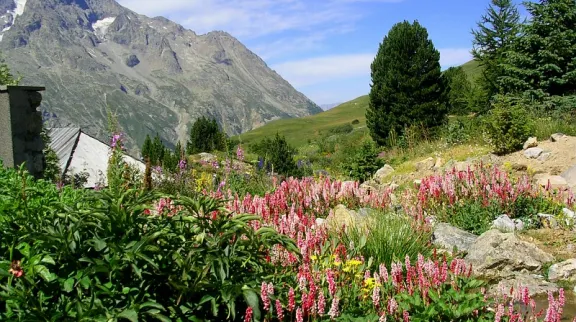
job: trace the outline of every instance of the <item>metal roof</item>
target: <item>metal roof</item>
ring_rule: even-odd
[[[70,175],[86,172],[89,175],[88,180],[84,187],[89,188],[94,188],[98,182],[108,185],[106,176],[108,164],[108,160],[111,149],[108,145],[82,132],[80,128],[52,128],[48,132],[52,140],[50,145],[56,152],[59,158],[62,171]],[[146,165],[142,162],[124,153],[123,160],[130,165],[134,166],[143,173]]]

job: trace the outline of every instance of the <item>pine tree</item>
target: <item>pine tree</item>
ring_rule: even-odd
[[[521,93],[530,99],[541,99],[547,96],[563,96],[576,94],[576,0],[542,0],[537,3],[527,2],[526,7],[532,19],[524,26],[522,36],[516,43],[507,56],[505,67],[506,74],[499,81],[508,92]]]
[[[495,95],[502,92],[498,82],[499,78],[504,75],[503,65],[505,54],[510,49],[514,42],[518,37],[520,29],[520,16],[517,8],[512,2],[512,0],[492,0],[487,10],[487,13],[482,16],[480,22],[477,23],[477,29],[472,31],[473,37],[473,47],[472,54],[475,60],[478,61],[482,69],[482,76],[477,80],[481,90],[481,97],[479,101],[482,106],[477,107],[481,110],[487,110],[490,105],[490,99]]]
[[[190,137],[187,145],[186,152],[189,154],[194,154],[202,152],[211,152],[215,150],[222,151],[225,149],[225,144],[226,136],[218,125],[215,119],[210,120],[203,116],[202,116],[194,123],[190,131]]]
[[[462,67],[451,67],[444,71],[443,76],[446,81],[446,93],[448,109],[449,113],[452,114],[462,115],[472,111],[469,107],[470,96],[472,95],[472,86],[465,73]]]
[[[151,161],[153,165],[160,165],[163,160],[164,160],[165,148],[160,138],[158,133],[157,133],[152,143],[152,146]]]
[[[372,83],[369,98],[369,107],[366,113],[367,125],[374,141],[383,146],[392,133],[402,134],[406,127],[418,124],[430,129],[442,124],[446,117],[446,106],[444,96],[439,59],[440,55],[429,38],[427,30],[416,21],[412,23],[405,21],[393,26],[380,45],[378,52],[371,66]]]
[[[151,158],[152,148],[152,141],[149,135],[147,134],[144,142],[142,148],[142,157],[146,160]]]
[[[297,171],[297,166],[294,160],[295,150],[293,147],[288,144],[284,136],[281,136],[277,133],[274,139],[270,141],[265,157],[269,166],[272,166],[275,173],[284,175],[289,176],[295,175]]]

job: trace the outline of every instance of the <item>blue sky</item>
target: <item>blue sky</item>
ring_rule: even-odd
[[[370,81],[370,65],[381,41],[393,24],[405,20],[417,20],[428,29],[430,37],[441,54],[441,64],[443,68],[461,64],[469,60],[472,37],[470,32],[489,4],[490,0],[119,0],[121,4],[139,13],[151,16],[164,16],[200,34],[213,30],[223,30],[235,36],[296,88],[318,104],[344,102],[368,93]]]

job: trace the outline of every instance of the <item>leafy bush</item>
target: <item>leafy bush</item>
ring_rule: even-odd
[[[358,119],[354,119],[351,123],[352,125],[356,125],[360,123]]]
[[[262,218],[252,215],[232,215],[221,207],[221,202],[207,197],[171,199],[163,197],[151,211],[150,204],[160,196],[131,189],[120,194],[106,190],[95,192],[76,191],[66,188],[60,192],[46,181],[35,181],[21,172],[0,170],[1,183],[0,214],[0,299],[0,320],[94,320],[127,319],[132,321],[145,320],[218,321],[239,319],[248,306],[252,307],[256,318],[259,314],[258,287],[275,268],[265,260],[272,247],[277,244],[293,253],[298,252],[293,241],[268,228],[253,229],[250,223],[257,222]]]
[[[486,128],[496,154],[504,154],[516,151],[522,148],[524,143],[534,132],[534,124],[525,104],[520,100],[512,97],[502,96],[497,96],[486,122]]]
[[[403,215],[381,212],[374,212],[367,215],[365,224],[352,225],[343,232],[340,237],[344,245],[354,245],[349,251],[352,255],[356,254],[368,259],[372,258],[374,262],[389,265],[396,261],[402,260],[406,256],[415,259],[419,253],[427,257],[431,254],[431,232],[411,218]]]
[[[383,166],[383,161],[378,158],[378,150],[373,142],[366,139],[357,153],[348,158],[348,162],[343,164],[343,169],[347,176],[361,182],[369,179],[379,168]]]
[[[343,134],[347,134],[353,131],[354,130],[352,124],[348,123],[340,125],[329,129],[328,132],[331,135]]]
[[[301,176],[301,174],[294,159],[296,151],[292,146],[288,144],[284,136],[281,136],[277,133],[273,139],[269,138],[266,138],[258,143],[251,145],[251,150],[259,155],[259,158],[263,160],[263,167],[268,171],[287,176]]]

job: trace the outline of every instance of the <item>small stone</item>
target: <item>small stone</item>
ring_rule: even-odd
[[[555,229],[559,228],[558,222],[554,216],[549,214],[538,213],[537,215],[540,219],[544,226],[547,226],[547,228]]]
[[[417,179],[413,181],[415,182],[413,183],[417,186],[420,186],[422,181],[421,179]]]
[[[565,216],[569,218],[574,219],[576,217],[576,213],[573,211],[567,208],[563,208],[563,210],[562,210]]]
[[[389,185],[389,188],[392,190],[396,190],[399,186],[398,184],[392,183]]]
[[[544,151],[540,148],[536,147],[532,147],[527,149],[524,151],[524,156],[529,159],[535,159],[539,157],[543,152]]]
[[[512,169],[516,171],[526,171],[527,169],[527,165],[523,164],[515,163],[512,165]]]
[[[436,162],[432,157],[427,158],[427,159],[417,162],[415,166],[417,171],[429,170],[433,168],[435,166]]]
[[[568,260],[555,264],[550,267],[548,271],[548,277],[550,281],[554,282],[561,281],[576,282],[576,259],[568,259]]]
[[[550,152],[547,152],[543,153],[536,159],[541,162],[546,162],[544,161],[548,160],[551,155],[551,153]]]
[[[382,184],[386,177],[387,177],[395,171],[394,168],[387,164],[383,166],[383,167],[376,171],[376,172],[373,176],[373,180],[380,184]]]
[[[552,142],[557,142],[561,140],[561,139],[565,139],[568,137],[562,133],[555,133],[551,135],[550,140]]]
[[[317,227],[322,226],[325,222],[326,220],[322,218],[316,218],[316,221],[315,222]]]
[[[538,146],[537,138],[535,137],[529,137],[525,143],[524,142],[523,149],[525,150],[529,148],[535,147]]]
[[[433,168],[436,169],[440,169],[444,164],[444,162],[442,158],[438,157],[438,159],[437,157]]]
[[[546,174],[536,174],[534,177],[535,182],[542,187],[547,187],[549,184],[551,189],[559,189],[563,190],[567,188],[567,184],[566,180],[562,176]]]
[[[524,225],[521,221],[517,219],[516,220],[512,220],[508,217],[509,216],[505,214],[498,217],[494,220],[492,224],[492,228],[494,228],[504,232],[510,232],[518,230],[518,231],[523,230],[524,226]]]

